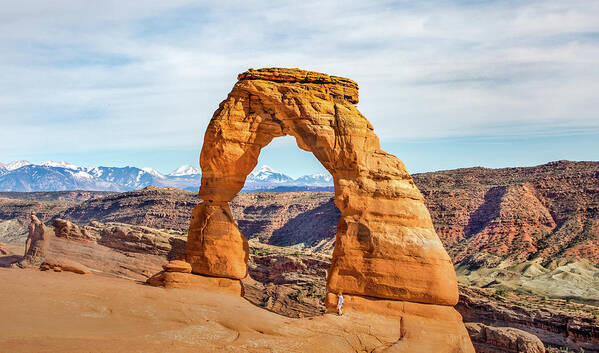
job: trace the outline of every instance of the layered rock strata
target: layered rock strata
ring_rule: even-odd
[[[450,321],[444,316],[438,320],[456,327],[456,337],[463,337],[464,341],[452,340],[460,351],[473,351],[458,313],[451,307],[458,302],[457,282],[452,263],[436,233],[422,196],[402,162],[396,157],[381,150],[372,126],[354,105],[358,102],[358,85],[349,79],[296,69],[273,69],[249,70],[239,75],[236,85],[214,114],[206,131],[200,159],[203,174],[199,197],[203,201],[193,209],[186,251],[186,260],[192,265],[192,273],[237,279],[247,276],[248,245],[234,221],[228,204],[242,188],[249,173],[255,168],[261,149],[277,137],[288,135],[294,136],[299,148],[311,152],[333,176],[335,189],[335,203],[341,212],[332,260],[328,273],[327,289],[332,293],[344,292],[352,297],[405,302],[421,307],[415,310],[428,310],[430,304],[453,313]],[[401,315],[405,313],[402,308],[391,306]]]

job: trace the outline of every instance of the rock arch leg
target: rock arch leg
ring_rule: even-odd
[[[192,266],[192,272],[206,275],[236,279],[244,279],[247,274],[247,264],[249,253],[248,243],[235,224],[228,203],[222,202],[204,201],[195,207],[192,212],[186,252],[186,259]]]

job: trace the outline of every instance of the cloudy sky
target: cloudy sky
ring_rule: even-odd
[[[205,128],[211,116],[236,81],[236,75],[252,67],[298,67],[352,78],[360,84],[360,110],[372,123],[384,149],[402,158],[412,172],[475,166],[494,167],[532,165],[560,159],[599,161],[599,1],[219,1],[136,1],[22,0],[4,4],[0,16],[0,163],[24,158],[31,161],[64,160],[81,165],[150,166],[167,173],[181,164],[197,165]],[[260,161],[295,176],[322,169],[310,154],[298,150],[291,138],[279,138],[264,150]]]

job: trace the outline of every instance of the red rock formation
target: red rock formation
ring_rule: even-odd
[[[60,218],[68,219],[78,224],[87,224],[92,221],[115,222],[139,225],[161,229],[187,230],[189,226],[189,211],[199,203],[195,193],[170,187],[161,187],[149,186],[144,189],[123,193],[112,194],[102,197],[93,198],[58,213]],[[0,219],[2,216],[0,208]]]
[[[54,230],[56,236],[70,240],[83,241],[95,241],[96,239],[88,234],[85,228],[81,228],[67,220],[56,218],[52,223]]]
[[[452,307],[458,301],[457,282],[452,263],[436,233],[422,196],[402,162],[394,156],[382,151],[372,126],[354,105],[358,100],[358,85],[351,80],[297,69],[263,69],[243,72],[226,100],[221,103],[207,128],[200,159],[203,174],[199,197],[204,201],[193,209],[185,258],[191,264],[193,273],[237,279],[247,275],[248,244],[236,226],[228,204],[243,187],[246,177],[256,166],[260,150],[278,136],[293,135],[301,149],[312,152],[334,178],[335,202],[341,213],[327,286],[330,292],[343,291],[362,305],[351,305],[357,310],[382,309],[380,298],[390,299],[392,309],[398,311],[398,315],[413,318],[400,301],[408,302],[414,312],[445,310],[448,314],[437,318],[437,324],[453,327],[455,349],[473,351],[460,317]],[[438,309],[418,303],[441,305]],[[427,318],[436,321],[433,314],[425,314]]]
[[[370,124],[353,105],[358,102],[357,85],[351,80],[295,69],[265,69],[241,74],[235,87],[213,116],[206,133],[200,161],[203,173],[199,197],[205,201],[194,209],[188,240],[187,259],[196,273],[237,278],[245,276],[246,245],[232,218],[227,204],[241,190],[247,176],[255,166],[261,149],[278,136],[291,135],[295,137],[299,147],[312,152],[333,176],[335,183],[335,202],[342,214],[337,230],[337,238],[328,281],[329,290],[383,298],[449,305],[457,303],[457,283],[452,264],[436,234],[421,195],[401,161],[380,149],[379,142]]]
[[[238,296],[243,296],[243,288],[240,281],[235,279],[202,276],[191,274],[191,265],[185,261],[177,260],[173,260],[163,266],[164,271],[159,272],[151,277],[146,281],[149,285],[170,288],[201,289],[212,289],[216,288],[220,291]]]
[[[447,248],[454,262],[460,262],[475,254],[483,252],[518,261],[539,257],[545,259],[565,258],[586,259],[595,264],[599,264],[599,162],[581,162],[557,161],[533,167],[492,169],[477,167],[414,175],[414,180],[424,195],[438,234]]]
[[[46,258],[50,238],[54,237],[54,233],[52,229],[46,226],[35,216],[31,214],[31,223],[29,226],[29,234],[26,243],[24,257],[18,262],[25,266],[28,264],[35,264],[39,265]]]
[[[98,273],[145,281],[152,273],[159,271],[164,260],[180,259],[184,257],[185,242],[183,234],[174,232],[164,232],[146,227],[116,223],[103,224],[98,222],[92,222],[89,226],[79,227],[67,221],[54,222],[54,227],[46,227],[33,215],[30,230],[25,256],[20,259],[15,259],[8,264],[19,261],[12,266],[27,267],[37,267],[44,265],[42,269],[68,270],[72,268],[75,273],[87,273],[89,268]],[[85,234],[89,238],[80,238]],[[55,236],[56,232],[62,236]],[[65,232],[66,227],[69,231]]]
[[[154,229],[148,227],[131,225],[120,223],[106,223],[92,222],[83,228],[91,234],[95,234],[98,244],[123,251],[156,255],[164,255],[171,259],[184,258],[185,241],[180,238],[170,236],[170,234]]]

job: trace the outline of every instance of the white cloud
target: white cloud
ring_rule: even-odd
[[[0,153],[43,150],[60,152],[69,149],[88,150],[201,146],[203,131],[219,102],[226,97],[238,74],[250,67],[300,67],[349,77],[359,82],[361,90],[360,110],[371,120],[382,139],[426,138],[470,134],[520,134],[522,127],[548,132],[583,126],[598,126],[599,98],[599,3],[593,1],[469,2],[374,2],[308,1],[293,3],[272,1],[216,2],[166,1],[123,2],[119,1],[90,2],[64,1],[22,1],[4,5],[0,14],[1,86],[0,107]]]

